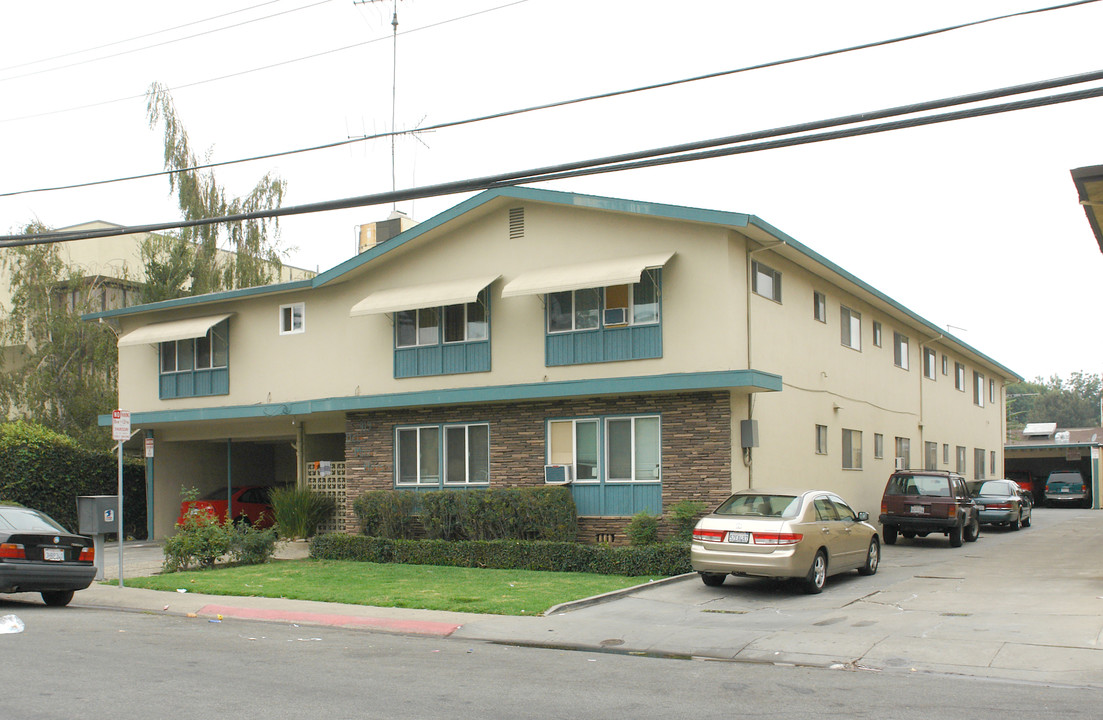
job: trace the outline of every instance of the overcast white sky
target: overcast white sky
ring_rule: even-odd
[[[755,214],[1026,378],[1103,370],[1103,336],[1097,325],[1102,257],[1077,199],[1069,169],[1103,163],[1098,141],[1103,98],[1072,104],[734,157],[554,182],[539,187]],[[0,5],[0,194],[162,170],[162,135],[146,125],[144,91],[155,80],[169,87],[194,148],[221,162],[391,130],[392,0],[359,5],[350,0],[192,0],[186,3],[60,0]],[[659,2],[644,0],[398,0],[396,127],[401,130],[825,51],[1052,4],[1056,0],[931,0],[921,3],[804,0]],[[425,185],[756,130],[1101,69],[1102,1],[840,56],[407,137],[397,140],[397,186]],[[232,194],[244,194],[270,170],[288,180],[287,206],[391,190],[391,141],[376,140],[335,149],[220,168],[216,175]],[[122,224],[171,221],[180,217],[164,177],[82,189],[0,197],[0,230],[13,232],[34,218],[56,228],[96,219]],[[356,225],[386,217],[390,205],[281,220],[281,239],[294,266],[327,269],[354,253]],[[466,198],[450,196],[399,204],[400,209],[422,221]]]

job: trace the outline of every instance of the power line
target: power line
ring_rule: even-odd
[[[263,3],[167,28],[95,46],[72,51],[36,60],[32,60],[0,68],[0,72],[31,66],[112,47],[201,24],[238,14],[280,2],[282,0],[269,0]],[[71,67],[82,63],[72,64],[49,69],[56,70],[65,67]],[[273,16],[266,16],[249,22],[266,19]],[[136,52],[145,48],[138,48],[125,52]],[[94,58],[83,62],[93,62],[102,58]],[[225,28],[218,28],[207,32],[217,32]],[[16,76],[0,80],[1,81],[25,76]],[[174,42],[189,38],[181,38],[170,42]]]
[[[170,91],[190,88],[206,84],[235,78],[250,74],[318,58],[390,39],[389,37],[381,37],[344,46],[254,68],[174,86]],[[106,106],[143,98],[144,94],[123,97],[38,113],[0,119],[0,124],[38,118]],[[507,4],[430,24],[402,32],[403,35],[430,29],[453,22],[464,20],[480,15],[528,2],[530,0],[516,0]],[[1094,2],[1100,0],[1081,0],[1087,2]]]
[[[1002,15],[897,37],[838,49],[777,60],[675,80],[597,94],[483,115],[461,120],[444,122],[419,128],[417,132],[428,132],[534,112],[658,89],[806,61],[913,40],[1015,17],[1048,12],[1097,2],[1101,0],[1077,0],[1069,3]],[[243,158],[202,164],[187,168],[153,172],[94,181],[6,192],[0,192],[0,198],[24,194],[63,190],[144,179],[166,175],[207,169],[328,149],[377,139],[390,138],[411,132],[394,130],[392,124],[392,131],[353,138],[292,150],[280,151]],[[326,54],[386,39],[378,38],[322,54]],[[171,90],[190,87],[198,83],[179,86]],[[403,34],[426,28],[416,28]]]
[[[218,217],[86,231],[74,231],[0,236],[0,247],[11,247],[132,234],[331,211],[476,191],[521,184],[541,182],[721,157],[910,128],[1083,100],[1103,96],[1103,87],[1099,87],[981,107],[823,132],[786,137],[782,136],[975,102],[977,97],[987,99],[1101,79],[1102,70],[1081,75],[932,101],[798,125],[618,155],[408,189]]]

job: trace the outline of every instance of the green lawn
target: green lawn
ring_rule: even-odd
[[[184,587],[190,592],[218,595],[259,596],[390,607],[413,608],[506,615],[538,615],[554,605],[640,584],[660,578],[433,566],[380,564],[348,561],[309,560],[279,560],[260,565],[229,567],[126,579],[127,586],[173,591]]]

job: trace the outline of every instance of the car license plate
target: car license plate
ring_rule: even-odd
[[[43,556],[45,561],[64,561],[64,550],[60,548],[55,548],[49,547],[43,549]]]
[[[914,505],[910,507],[910,512],[914,514],[924,514],[925,510],[924,506],[920,505]]]
[[[726,540],[730,543],[742,543],[744,544],[749,542],[749,532],[742,532],[730,531]]]
[[[1066,487],[1062,488],[1060,490],[1061,493],[1066,493],[1070,492],[1070,488]]]

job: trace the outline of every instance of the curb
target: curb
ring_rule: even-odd
[[[680,575],[663,578],[634,586],[601,594],[578,600],[561,603],[550,608],[543,613],[544,617],[565,613],[595,605],[629,595],[644,589],[672,583],[684,580],[696,575],[695,571]]]

